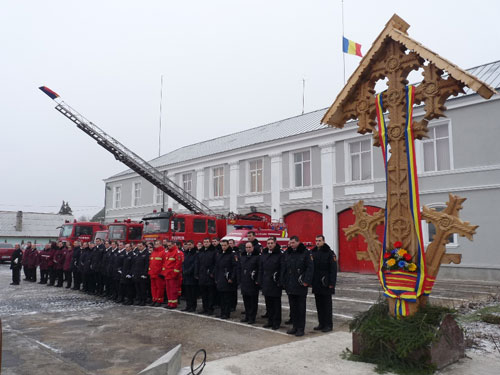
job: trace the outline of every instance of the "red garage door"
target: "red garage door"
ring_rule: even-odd
[[[315,236],[322,233],[322,214],[318,212],[310,210],[300,210],[287,214],[284,218],[284,222],[286,223],[289,237],[295,235],[299,237],[300,241],[307,245],[313,245],[315,242]]]
[[[339,270],[343,272],[375,273],[372,261],[358,261],[356,254],[357,251],[366,251],[367,245],[363,237],[359,235],[347,242],[343,229],[355,223],[355,217],[352,209],[348,209],[338,214],[339,242]],[[380,207],[370,206],[365,206],[368,214],[372,214],[380,210]],[[384,226],[380,225],[377,229],[377,233],[381,242],[383,238]]]

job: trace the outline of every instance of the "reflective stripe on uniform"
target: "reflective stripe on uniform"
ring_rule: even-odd
[[[177,273],[181,271],[179,270],[174,269],[174,272],[178,272]]]
[[[168,258],[168,260],[175,260],[175,258]]]
[[[162,260],[162,258],[160,257],[156,257],[153,259],[158,260]]]

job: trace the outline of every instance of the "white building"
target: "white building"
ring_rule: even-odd
[[[287,223],[290,235],[297,234],[305,242],[313,241],[315,235],[322,233],[339,254],[340,269],[344,271],[369,272],[371,267],[367,262],[356,260],[355,252],[365,245],[363,239],[346,240],[342,230],[353,222],[351,206],[362,198],[369,210],[376,210],[385,205],[385,178],[381,150],[373,147],[371,135],[359,135],[354,121],[342,129],[331,129],[319,123],[326,109],[313,112],[181,148],[155,159],[151,163],[182,187],[219,214],[232,212],[245,214],[254,211],[270,216],[274,220],[283,220]],[[453,253],[462,253],[462,265],[442,265],[440,273],[455,277],[500,279],[500,254],[496,250],[495,230],[500,210],[500,154],[498,150],[500,107],[499,94],[487,101],[467,90],[466,94],[447,101],[447,117],[429,123],[429,139],[417,143],[420,183],[421,203],[436,208],[444,207],[449,192],[468,198],[461,213],[463,219],[480,226],[473,242],[454,236],[449,246]],[[132,171],[128,170],[106,179],[106,222],[127,218],[139,220],[154,209],[159,210],[163,204],[163,193]],[[471,73],[495,88],[500,87],[500,61],[469,69]],[[167,197],[164,205],[176,211],[183,211],[183,207]],[[427,244],[434,231],[425,224],[424,236]],[[424,112],[416,107],[414,115],[419,116]]]

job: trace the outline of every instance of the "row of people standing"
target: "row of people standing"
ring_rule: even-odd
[[[197,313],[213,315],[216,306],[220,307],[220,319],[227,319],[236,308],[238,292],[240,288],[244,306],[244,316],[240,321],[254,324],[256,320],[259,294],[261,290],[265,300],[267,322],[264,327],[277,330],[281,326],[282,312],[281,302],[284,289],[287,295],[290,308],[290,319],[286,322],[293,325],[286,333],[303,336],[306,316],[306,298],[310,286],[315,296],[319,324],[315,329],[327,332],[332,330],[332,295],[335,291],[337,269],[335,255],[325,242],[323,236],[317,236],[315,248],[310,251],[295,236],[291,237],[288,248],[283,252],[274,237],[270,237],[265,248],[261,246],[254,233],[249,232],[249,240],[242,249],[236,247],[233,240],[204,239],[202,243],[187,241],[179,249],[173,241],[149,243],[140,243],[134,248],[129,244],[113,241],[104,243],[99,239],[82,245],[77,241],[73,244],[53,243],[37,254],[36,259],[29,262],[24,259],[22,263],[27,265],[27,281],[36,281],[36,266],[40,267],[41,279],[39,283],[61,287],[66,279],[68,289],[73,284],[73,289],[95,294],[128,304],[144,305],[150,300],[152,306],[163,306],[170,309],[177,308],[181,290],[186,300],[184,311],[196,312],[197,298],[201,295],[202,309]],[[25,257],[34,257],[31,250],[25,252]],[[167,297],[167,304],[163,304],[165,293]]]

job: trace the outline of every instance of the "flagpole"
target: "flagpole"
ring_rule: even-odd
[[[342,42],[343,44],[344,32],[344,2],[343,0],[341,1],[342,11]],[[344,87],[346,83],[345,72],[345,54],[343,50],[342,49],[343,63],[343,73]]]
[[[304,114],[305,102],[305,80],[304,78],[302,79],[303,87],[302,104],[302,114]]]
[[[159,127],[158,146],[158,157],[161,156],[161,140],[162,120],[162,106],[163,86],[163,75],[161,75],[161,83],[160,100],[160,104],[159,113],[160,117],[159,118]]]

